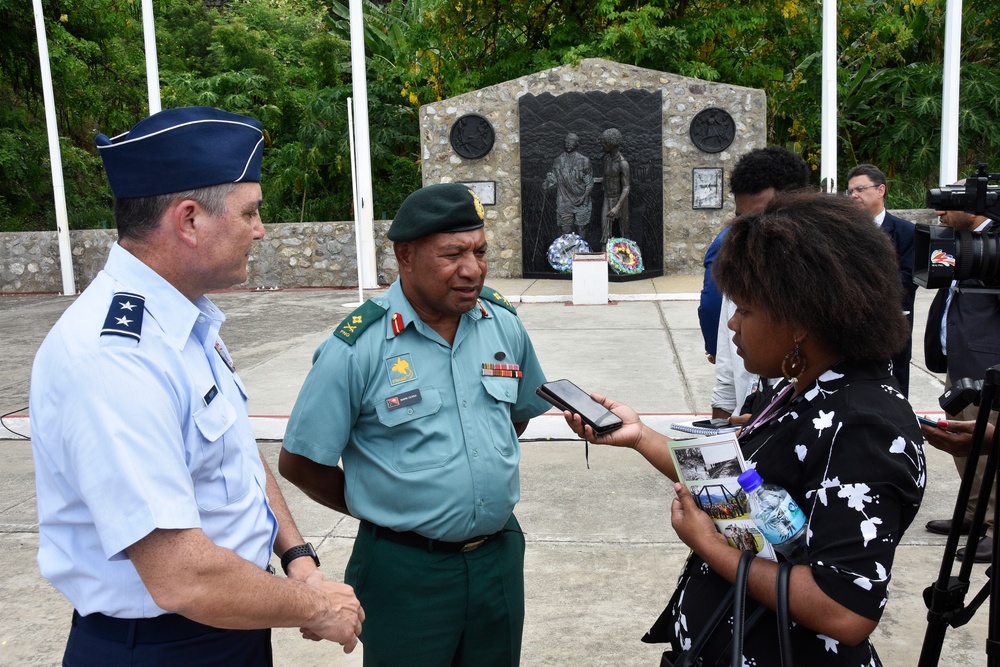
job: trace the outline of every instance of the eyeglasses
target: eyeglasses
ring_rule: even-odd
[[[859,186],[853,188],[849,188],[845,190],[845,195],[850,196],[855,193],[861,193],[868,189],[879,187],[876,185],[865,185]]]

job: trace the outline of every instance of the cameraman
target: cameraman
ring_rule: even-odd
[[[950,288],[940,288],[930,307],[924,340],[926,366],[930,371],[946,373],[945,386],[950,389],[953,379],[983,380],[986,369],[1000,363],[1000,303],[1000,295],[994,294],[958,292],[956,288],[964,286],[975,287],[984,285],[980,280],[953,281]],[[960,230],[982,232],[990,228],[993,222],[985,216],[950,210],[937,210],[941,224]],[[991,493],[985,521],[987,528],[986,534],[981,538],[973,555],[974,562],[990,562],[993,550],[995,490]],[[965,469],[966,457],[934,427],[921,426],[929,444],[952,454],[960,476]],[[978,464],[960,534],[967,534],[971,528],[971,519],[983,479],[986,456],[982,455]],[[949,534],[953,522],[949,519],[929,521],[925,527],[931,532]],[[974,420],[978,409],[971,405],[955,415],[948,415],[951,420]],[[956,558],[965,559],[965,548],[957,550]],[[996,423],[996,412],[991,415],[991,422]],[[953,430],[954,422],[949,422],[948,429]],[[963,179],[954,185],[964,185]]]

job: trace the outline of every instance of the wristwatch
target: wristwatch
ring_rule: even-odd
[[[311,543],[305,543],[290,548],[282,555],[280,560],[281,566],[286,575],[288,574],[288,567],[292,560],[302,557],[310,556],[318,568],[321,564],[316,551]]]

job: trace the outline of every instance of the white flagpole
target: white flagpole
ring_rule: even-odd
[[[161,103],[158,73],[158,66],[152,0],[142,0],[143,29],[146,64],[149,113],[153,115],[161,110]]]
[[[42,9],[41,0],[33,0],[33,5],[38,47],[51,169],[61,271],[64,295],[72,295],[76,293],[72,262],[72,253],[70,241],[63,172],[61,162],[61,148],[60,148],[47,40]]]
[[[821,163],[820,176],[824,191],[830,193],[836,192],[837,168],[837,32],[837,9],[836,0],[823,0],[822,56],[822,70],[821,81],[822,88],[821,111]]]
[[[363,286],[369,288],[377,288],[377,273],[375,264],[373,206],[370,145],[363,22],[362,0],[350,0],[350,28],[352,83],[353,92],[357,155],[357,194],[355,212],[360,230],[359,252],[360,258],[359,267],[362,267]]]
[[[343,303],[343,307],[356,307],[364,303],[362,269],[360,219],[358,213],[358,194],[353,120],[352,99],[348,98],[347,107],[349,130],[349,140],[351,163],[351,177],[354,209],[356,246],[356,253],[358,280],[358,301]]]
[[[958,134],[962,11],[962,0],[948,0],[946,6],[943,77],[941,146],[940,151],[939,185],[944,186],[955,182],[958,178]]]

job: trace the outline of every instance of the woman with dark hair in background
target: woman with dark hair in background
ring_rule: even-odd
[[[807,514],[807,552],[792,567],[789,600],[792,642],[796,665],[881,665],[869,638],[883,613],[896,546],[918,510],[926,479],[921,433],[913,413],[890,372],[890,356],[904,344],[909,329],[901,310],[884,307],[902,300],[894,249],[889,240],[852,201],[827,195],[780,195],[761,213],[734,218],[714,267],[716,283],[738,306],[728,325],[748,371],[767,377],[785,377],[774,389],[774,398],[751,417],[738,436],[744,457],[766,482],[784,487]],[[730,546],[681,484],[676,484],[670,519],[676,533],[692,550],[669,608],[675,651],[688,647],[733,584],[741,552]],[[744,641],[744,664],[779,665],[775,610],[777,564],[757,557],[750,567],[747,616],[758,603],[770,609]],[[575,415],[566,416],[571,428],[592,442],[634,448],[666,476],[677,480],[665,437],[642,423],[631,407],[594,395],[626,422],[621,429],[599,437]],[[727,659],[732,625],[723,621],[703,651],[704,665]]]

